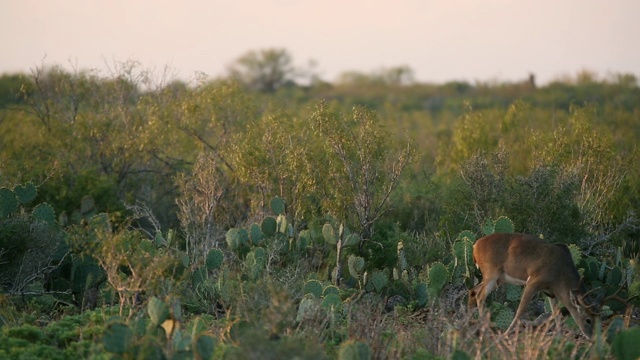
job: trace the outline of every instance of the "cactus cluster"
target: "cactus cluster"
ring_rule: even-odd
[[[335,285],[340,285],[342,278],[342,252],[344,247],[353,247],[359,244],[361,241],[360,237],[356,234],[350,233],[348,229],[342,224],[339,227],[337,233],[332,224],[328,222],[322,226],[322,234],[326,243],[332,246],[336,246],[336,267],[332,273],[332,279]],[[359,277],[353,277],[357,279]]]
[[[332,285],[330,285],[323,287],[322,283],[315,279],[311,279],[306,282],[303,288],[304,296],[298,308],[298,313],[296,318],[298,322],[309,318],[320,308],[326,309],[328,311],[334,312],[342,308],[342,301],[339,289]]]
[[[260,247],[256,247],[246,255],[244,263],[250,279],[254,281],[258,279],[261,275],[266,266],[267,260],[267,255],[265,250]]]
[[[490,219],[486,219],[484,225],[483,223],[482,230],[484,235],[489,235],[495,233],[512,233],[516,230],[512,220],[505,216],[501,216],[495,220]]]

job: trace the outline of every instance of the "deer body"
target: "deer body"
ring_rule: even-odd
[[[522,314],[535,293],[542,292],[550,296],[558,330],[560,325],[558,300],[566,307],[585,336],[591,340],[593,332],[594,319],[595,314],[589,311],[591,306],[584,303],[585,294],[576,268],[567,247],[562,244],[551,244],[532,235],[499,233],[480,238],[473,247],[473,255],[475,263],[482,273],[483,281],[469,291],[469,305],[478,305],[479,311],[483,312],[483,306],[487,296],[492,290],[503,283],[507,283],[524,286],[522,297],[513,321],[507,330],[508,333],[513,329]]]

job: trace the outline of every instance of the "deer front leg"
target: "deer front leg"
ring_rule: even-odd
[[[531,283],[527,283],[525,287],[517,310],[513,320],[509,327],[505,332],[506,335],[511,332],[516,325],[519,319],[526,309],[527,306],[533,296],[538,290],[535,285]]]

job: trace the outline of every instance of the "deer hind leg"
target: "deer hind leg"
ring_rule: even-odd
[[[470,299],[475,298],[476,306],[477,304],[479,314],[482,315],[484,312],[484,304],[486,299],[490,292],[496,288],[498,284],[498,278],[494,278],[490,279],[487,279],[475,287],[471,290],[469,295]]]
[[[505,334],[509,333],[513,330],[517,323],[519,319],[526,309],[526,308],[533,296],[538,290],[535,285],[531,283],[527,283],[525,287],[517,310],[513,320],[509,327],[505,332]]]

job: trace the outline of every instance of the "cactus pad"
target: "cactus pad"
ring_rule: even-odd
[[[35,220],[47,223],[47,224],[51,225],[55,224],[55,213],[53,209],[49,204],[45,203],[41,203],[34,208],[32,212],[32,215]]]
[[[509,326],[513,320],[514,316],[514,312],[510,308],[505,306],[500,309],[495,316],[494,322],[499,329],[506,330]]]
[[[497,233],[512,233],[515,231],[515,227],[512,221],[512,220],[505,216],[500,216],[494,223],[494,231]]]
[[[336,286],[332,285],[329,285],[324,289],[322,297],[323,295],[324,297],[328,296],[330,294],[338,294],[339,296],[340,292],[339,290]]]
[[[385,288],[388,282],[388,277],[386,273],[382,271],[378,270],[375,270],[371,275],[368,280],[368,282],[372,285],[375,290],[375,291],[380,292]]]
[[[224,260],[224,255],[221,250],[217,249],[213,249],[208,252],[206,259],[206,266],[208,270],[212,270],[219,269],[221,266]]]
[[[337,238],[335,232],[335,231],[332,225],[328,223],[325,223],[322,229],[322,233],[325,240],[328,244],[332,245],[336,245],[337,243]]]
[[[350,255],[348,259],[348,266],[350,275],[355,278],[358,279],[362,273],[364,269],[365,263],[364,259],[361,257],[353,255]]]
[[[127,325],[123,323],[117,322],[109,325],[105,331],[103,337],[103,342],[105,350],[113,353],[120,354],[124,354],[128,347],[130,346],[133,335],[132,331]]]
[[[248,241],[248,234],[246,230],[237,228],[231,228],[226,234],[226,240],[228,245],[231,250],[236,251],[244,244]]]
[[[326,309],[338,309],[342,303],[342,301],[339,295],[337,294],[331,293],[324,297],[323,302],[322,300],[321,307],[322,307]]]
[[[19,185],[15,186],[13,190],[16,197],[18,201],[22,204],[26,204],[34,200],[37,194],[37,190],[35,186],[31,182],[27,182],[27,183],[23,185]]]
[[[263,237],[263,233],[260,226],[259,225],[254,223],[255,224],[252,224],[249,230],[249,235],[251,242],[253,245],[257,245],[261,242]]]
[[[283,199],[279,197],[275,196],[277,197],[272,198],[270,202],[270,207],[273,212],[274,213],[278,215],[283,215],[285,211],[285,204]]]
[[[153,324],[157,326],[161,325],[163,322],[169,318],[170,313],[169,309],[164,302],[156,297],[152,297],[149,301],[147,309],[148,313]]]
[[[304,294],[310,294],[314,295],[318,299],[322,297],[323,292],[323,288],[321,283],[317,280],[308,280],[304,286],[303,290]]]
[[[14,192],[7,188],[2,187],[4,188],[0,188],[0,218],[3,218],[16,211],[18,206],[18,200]]]
[[[494,233],[495,232],[495,228],[494,223],[491,219],[487,218],[485,222],[482,227],[483,234],[485,235],[489,235]]]
[[[476,237],[473,232],[472,232],[468,230],[463,230],[457,237],[457,239],[461,240],[465,238],[468,238],[471,242],[475,242],[476,238]]]
[[[194,348],[196,356],[196,359],[212,359],[215,348],[216,343],[214,339],[210,336],[206,335],[200,335],[195,338],[195,344]]]
[[[275,235],[277,228],[277,222],[275,218],[271,217],[267,217],[262,221],[261,228],[262,231],[266,237],[271,237]]]
[[[579,247],[575,244],[570,244],[567,246],[571,254],[572,259],[574,264],[576,264],[576,265],[580,263],[582,257],[582,253]]]

